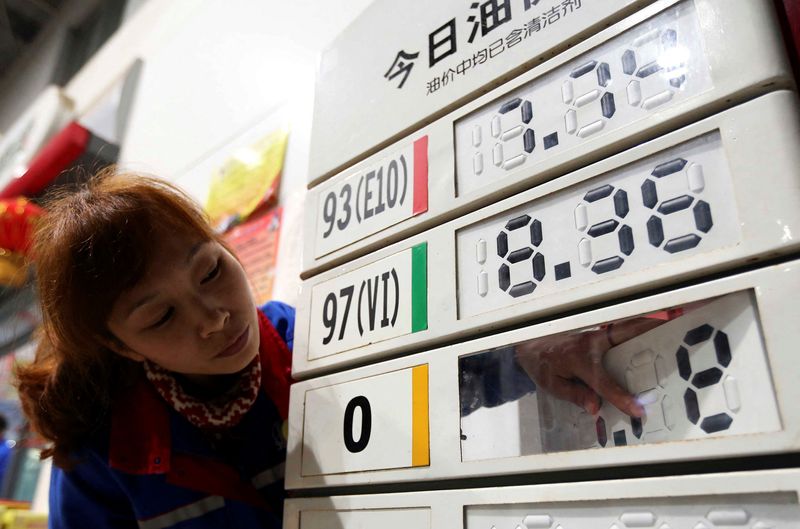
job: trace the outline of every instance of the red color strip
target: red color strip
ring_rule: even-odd
[[[284,421],[288,419],[290,385],[292,384],[291,371],[292,353],[269,320],[262,312],[258,310],[260,343],[259,350],[262,372],[262,389],[270,398],[275,405],[281,417]]]
[[[22,176],[11,181],[0,193],[0,198],[9,198],[19,196],[33,196],[40,192],[62,172],[68,168],[85,151],[90,138],[90,132],[76,122],[71,122],[48,142],[40,151],[33,160],[28,169]]]
[[[428,211],[428,135],[418,138],[414,143],[414,182],[413,205],[413,216]]]
[[[783,0],[782,5],[782,10],[779,9],[779,17],[785,18],[784,23],[785,30],[787,30],[787,45],[795,70],[795,74],[800,81],[800,3],[795,0]]]
[[[166,476],[167,483],[197,491],[221,496],[227,499],[237,500],[255,507],[270,511],[271,509],[251,483],[242,480],[238,472],[232,467],[209,458],[179,453],[174,453],[172,457],[172,465]]]
[[[152,385],[142,377],[130,391],[121,392],[114,405],[111,422],[109,461],[110,467],[132,474],[162,474],[170,471],[171,431],[167,407]]]

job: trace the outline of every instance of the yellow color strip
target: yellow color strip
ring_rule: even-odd
[[[412,367],[412,466],[426,466],[430,465],[429,440],[429,404],[428,381],[428,364]]]

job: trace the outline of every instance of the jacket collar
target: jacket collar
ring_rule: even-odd
[[[109,465],[113,468],[130,474],[168,474],[172,467],[172,450],[170,412],[168,406],[148,381],[142,378],[132,389],[119,397],[114,404],[112,412],[109,453]],[[291,365],[291,354],[286,344],[267,317],[259,311],[259,353],[262,365],[261,389],[277,407],[280,417],[285,421],[288,415],[288,408]]]

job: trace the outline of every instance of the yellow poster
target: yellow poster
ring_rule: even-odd
[[[213,174],[206,204],[206,210],[214,227],[223,230],[246,218],[259,207],[272,204],[277,198],[278,186],[283,165],[288,135],[287,130],[276,130],[252,145],[239,149]]]

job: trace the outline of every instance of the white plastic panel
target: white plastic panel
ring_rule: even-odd
[[[728,9],[724,0],[659,1],[565,52],[467,104],[346,169],[311,190],[305,228],[304,278],[385,245],[576,169],[765,92],[794,85],[770,2],[762,0],[737,4],[737,9]],[[412,191],[426,194],[425,207],[413,208],[409,199],[389,207],[386,182],[372,181],[372,197],[366,198],[366,177],[383,169],[386,181],[389,165],[424,139],[427,144],[426,166],[427,190],[419,179]],[[369,127],[358,126],[356,130],[375,130],[371,120]],[[337,127],[336,138],[347,136]]]
[[[306,529],[332,529],[335,519],[341,528],[364,529],[375,527],[380,527],[384,529],[430,529],[430,509],[398,509],[394,510],[378,509],[365,509],[363,510],[308,510],[302,512],[299,527]]]
[[[465,529],[548,529],[556,527],[568,527],[578,529],[594,529],[600,527],[611,529],[638,528],[679,529],[705,529],[741,527],[759,529],[796,526],[799,513],[796,496],[792,494],[761,494],[755,493],[751,495],[683,497],[664,499],[645,499],[621,501],[612,501],[539,505],[467,506]]]
[[[286,487],[292,489],[328,487],[383,482],[409,482],[530,473],[583,468],[703,460],[797,451],[800,434],[800,409],[794,404],[800,396],[800,368],[795,355],[800,307],[784,294],[800,288],[800,261],[793,261],[490,336],[297,383],[291,389]],[[378,384],[379,378],[422,365],[428,365],[430,463],[426,465],[389,470],[394,451],[409,444],[399,440],[395,449],[386,451],[385,465],[372,461],[363,423],[342,429],[354,396],[377,403],[393,398],[396,413],[376,404],[370,417],[361,412],[359,419],[373,425],[388,419],[377,414],[388,414],[402,425],[403,412],[413,405],[412,394]],[[649,325],[626,337],[600,357],[610,376],[642,406],[643,416],[636,422],[605,401],[593,414],[573,404],[546,379],[525,367],[532,362],[570,362],[577,369],[585,357],[603,351],[580,338],[604,333],[600,325],[638,325],[644,319]],[[348,398],[317,404],[308,399],[318,391],[334,392],[340,386]],[[360,451],[347,448],[339,440],[349,432],[359,432]],[[307,459],[316,468],[326,468],[328,457],[337,471],[322,475],[309,475]],[[309,416],[327,415],[328,428],[309,429]],[[396,428],[375,432],[377,443]],[[567,354],[575,343],[578,360]],[[365,466],[388,470],[364,471]]]
[[[510,0],[489,3],[484,9],[459,0],[442,0],[432,3],[419,0],[399,3],[387,0],[372,3],[323,53],[317,81],[312,146],[317,155],[310,160],[309,183],[316,183],[337,167],[427,118],[522,66],[548,57],[650,2],[639,0],[570,1],[542,0],[533,3]],[[362,107],[369,101],[369,114],[351,111]],[[369,126],[364,126],[364,119],[369,119]],[[481,20],[487,24],[480,29]]]
[[[796,233],[800,230],[800,191],[798,184],[800,117],[796,95],[782,90],[741,105],[410,238],[303,282],[295,334],[294,375],[300,378],[331,369],[377,359],[537,317],[590,304],[737,265],[747,261],[788,253],[798,248]],[[425,281],[427,288],[425,325],[410,333],[389,326],[341,336],[341,309],[332,334],[329,311],[326,320],[317,309],[319,301],[334,296],[341,306],[342,277],[356,292],[375,278],[378,262],[426,245]],[[508,231],[507,248],[497,239],[504,228],[527,215],[526,226]],[[542,249],[535,244],[534,221],[540,214]],[[416,310],[405,302],[399,304],[397,313],[414,315]],[[513,292],[511,286],[535,281],[536,288]],[[613,230],[592,235],[594,226],[612,225]],[[599,264],[614,256],[618,266],[604,268]],[[627,194],[627,201],[617,200],[621,189]],[[397,286],[400,297],[410,283]],[[604,195],[591,202],[585,195]],[[564,263],[569,263],[570,275],[566,275]],[[507,266],[508,282],[502,277]]]
[[[352,516],[356,513],[371,521],[369,527],[401,527],[393,524],[394,520],[407,520],[414,513],[428,512],[431,520],[403,527],[435,527],[439,529],[625,529],[648,527],[659,529],[769,529],[800,529],[800,507],[798,500],[800,473],[796,469],[782,470],[675,476],[657,478],[452,490],[296,499],[287,500],[284,515],[284,526],[288,529],[316,529],[319,525],[304,525],[308,518],[326,517],[326,528],[359,529],[368,526],[359,524]]]

